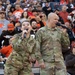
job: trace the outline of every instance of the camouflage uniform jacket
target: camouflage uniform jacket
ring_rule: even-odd
[[[8,58],[6,62],[6,65],[11,65],[17,68],[23,69],[21,68],[25,67],[28,68],[28,67],[30,64],[29,57],[34,57],[35,59],[35,51],[37,47],[38,49],[37,44],[34,38],[31,36],[28,38],[21,39],[21,35],[23,34],[19,33],[21,34],[17,34],[13,36],[15,37],[11,43],[13,47],[13,51],[12,52]],[[37,51],[38,51],[38,50],[37,49]],[[38,54],[39,54],[39,53],[38,52]],[[40,59],[40,58],[39,57],[39,59]],[[29,68],[30,68],[30,67],[29,66]]]
[[[64,61],[62,53],[62,47],[64,49],[68,49],[69,45],[70,45],[69,38],[67,33],[65,34],[63,33],[56,27],[52,29],[47,27],[48,26],[46,26],[41,28],[37,31],[36,36],[36,40],[40,41],[39,42],[41,55],[42,55],[43,61],[48,63],[52,63],[54,67],[59,67],[59,65],[61,69],[64,65]],[[57,63],[60,63],[58,66]],[[48,67],[50,66],[52,65],[48,65]]]

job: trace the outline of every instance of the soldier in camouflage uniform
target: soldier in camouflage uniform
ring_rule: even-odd
[[[21,26],[22,33],[14,35],[12,39],[10,39],[11,43],[12,47],[13,45],[13,50],[9,57],[8,58],[5,65],[5,70],[4,75],[30,75],[31,71],[30,60],[33,60],[30,58],[34,58],[35,56],[34,57],[35,50],[37,46],[37,45],[35,40],[36,39],[31,36],[30,35],[31,25],[30,27],[30,22],[26,20],[26,22],[25,20],[22,24],[22,28]]]
[[[66,71],[66,67],[65,66],[63,57],[62,52],[62,47],[64,50],[68,49],[68,48],[70,44],[69,40],[68,35],[66,32],[66,30],[61,31],[60,29],[56,27],[56,23],[58,22],[59,17],[54,13],[50,13],[48,16],[48,21],[46,26],[39,29],[36,34],[36,40],[40,41],[39,42],[40,47],[40,51],[43,59],[43,61],[42,65],[43,63],[40,75],[67,75]]]

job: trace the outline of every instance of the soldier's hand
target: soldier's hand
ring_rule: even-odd
[[[35,64],[36,63],[36,59],[29,57],[29,61]]]
[[[4,58],[1,57],[0,60],[0,62],[4,61]]]
[[[1,55],[0,58],[0,62],[4,62],[3,61],[7,60],[7,57],[4,57],[4,59]]]
[[[62,29],[62,32],[65,34],[67,31],[67,29]]]
[[[44,62],[40,64],[39,63],[40,68],[45,68],[45,66]]]

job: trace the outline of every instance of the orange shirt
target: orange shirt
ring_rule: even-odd
[[[41,26],[40,23],[38,23],[37,26],[38,30]],[[46,26],[46,22],[45,21],[43,22],[44,26]]]
[[[3,26],[2,22],[0,25],[0,28],[4,27]]]
[[[46,22],[44,21],[43,20],[44,26],[46,26]]]
[[[15,10],[13,13],[13,14],[16,18],[20,19],[21,16],[24,11],[25,10],[19,9],[21,10]]]
[[[67,12],[60,11],[59,14],[62,18],[64,20],[64,24],[66,22],[68,22],[67,16],[70,14]]]
[[[12,47],[13,46],[10,45],[2,47],[2,50],[1,48],[0,52],[6,56],[7,58],[9,56],[12,51]]]

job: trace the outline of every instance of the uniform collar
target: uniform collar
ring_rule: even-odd
[[[57,29],[57,27],[51,28],[50,29],[47,25],[46,28],[46,29],[52,31],[56,31]]]

